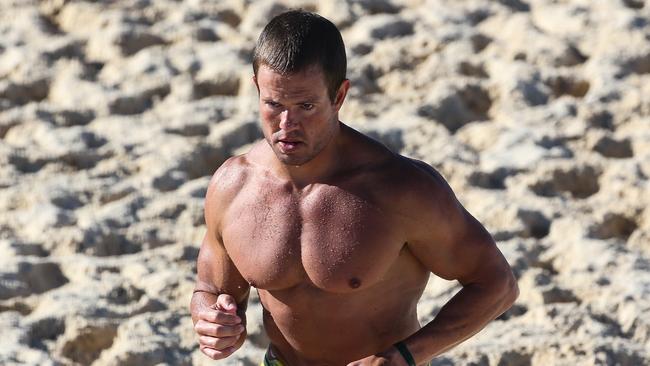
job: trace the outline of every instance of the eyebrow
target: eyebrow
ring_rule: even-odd
[[[311,96],[304,98],[299,101],[293,104],[305,104],[307,103],[312,104],[316,104],[317,100],[319,100],[315,97]],[[269,97],[264,97],[261,99],[265,102],[272,102],[279,103],[276,99]]]

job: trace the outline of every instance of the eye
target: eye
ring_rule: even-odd
[[[280,104],[276,102],[272,101],[265,101],[265,104],[272,108],[276,108],[280,107]]]
[[[313,109],[314,105],[310,103],[303,103],[301,106],[301,108],[305,110],[309,110]]]

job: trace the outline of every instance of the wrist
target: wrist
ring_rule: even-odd
[[[197,289],[193,291],[192,296],[190,302],[193,307],[209,307],[215,303],[219,295],[205,290]]]
[[[387,354],[386,357],[389,361],[390,366],[391,365],[408,366],[408,364],[400,353],[397,349],[397,348],[393,346]]]
[[[397,353],[397,357],[399,357],[400,358],[403,365],[414,366],[416,366],[415,360],[413,356],[408,348],[404,342],[400,341],[400,342],[395,343],[393,349]]]

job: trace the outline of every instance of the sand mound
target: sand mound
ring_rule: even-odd
[[[202,203],[209,177],[222,162],[260,138],[250,60],[254,42],[262,27],[272,16],[294,6],[322,12],[341,28],[347,47],[352,88],[341,117],[346,122],[380,140],[394,150],[428,162],[443,173],[468,209],[486,225],[515,269],[522,293],[515,306],[479,335],[433,362],[437,365],[635,365],[650,364],[650,118],[650,7],[645,1],[586,1],[510,0],[489,1],[407,0],[355,1],[140,1],[100,2],[4,1],[0,7],[0,142],[0,296],[0,363],[46,365],[207,365],[211,362],[198,351],[187,307],[192,290],[198,246],[204,230]],[[261,327],[260,301],[253,296],[249,311],[249,342],[224,364],[257,364],[268,341]],[[457,288],[457,284],[432,278],[419,307],[420,320],[428,322]]]

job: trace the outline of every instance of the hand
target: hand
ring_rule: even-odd
[[[399,352],[395,347],[391,347],[389,350],[373,355],[364,358],[350,363],[346,366],[408,366],[407,363]]]
[[[238,349],[243,344],[242,333],[245,338],[245,325],[237,314],[237,305],[234,298],[230,295],[224,294],[220,294],[213,305],[200,310],[198,314],[198,320],[195,324],[194,328],[199,337],[200,350],[209,357],[215,360],[226,358]]]

